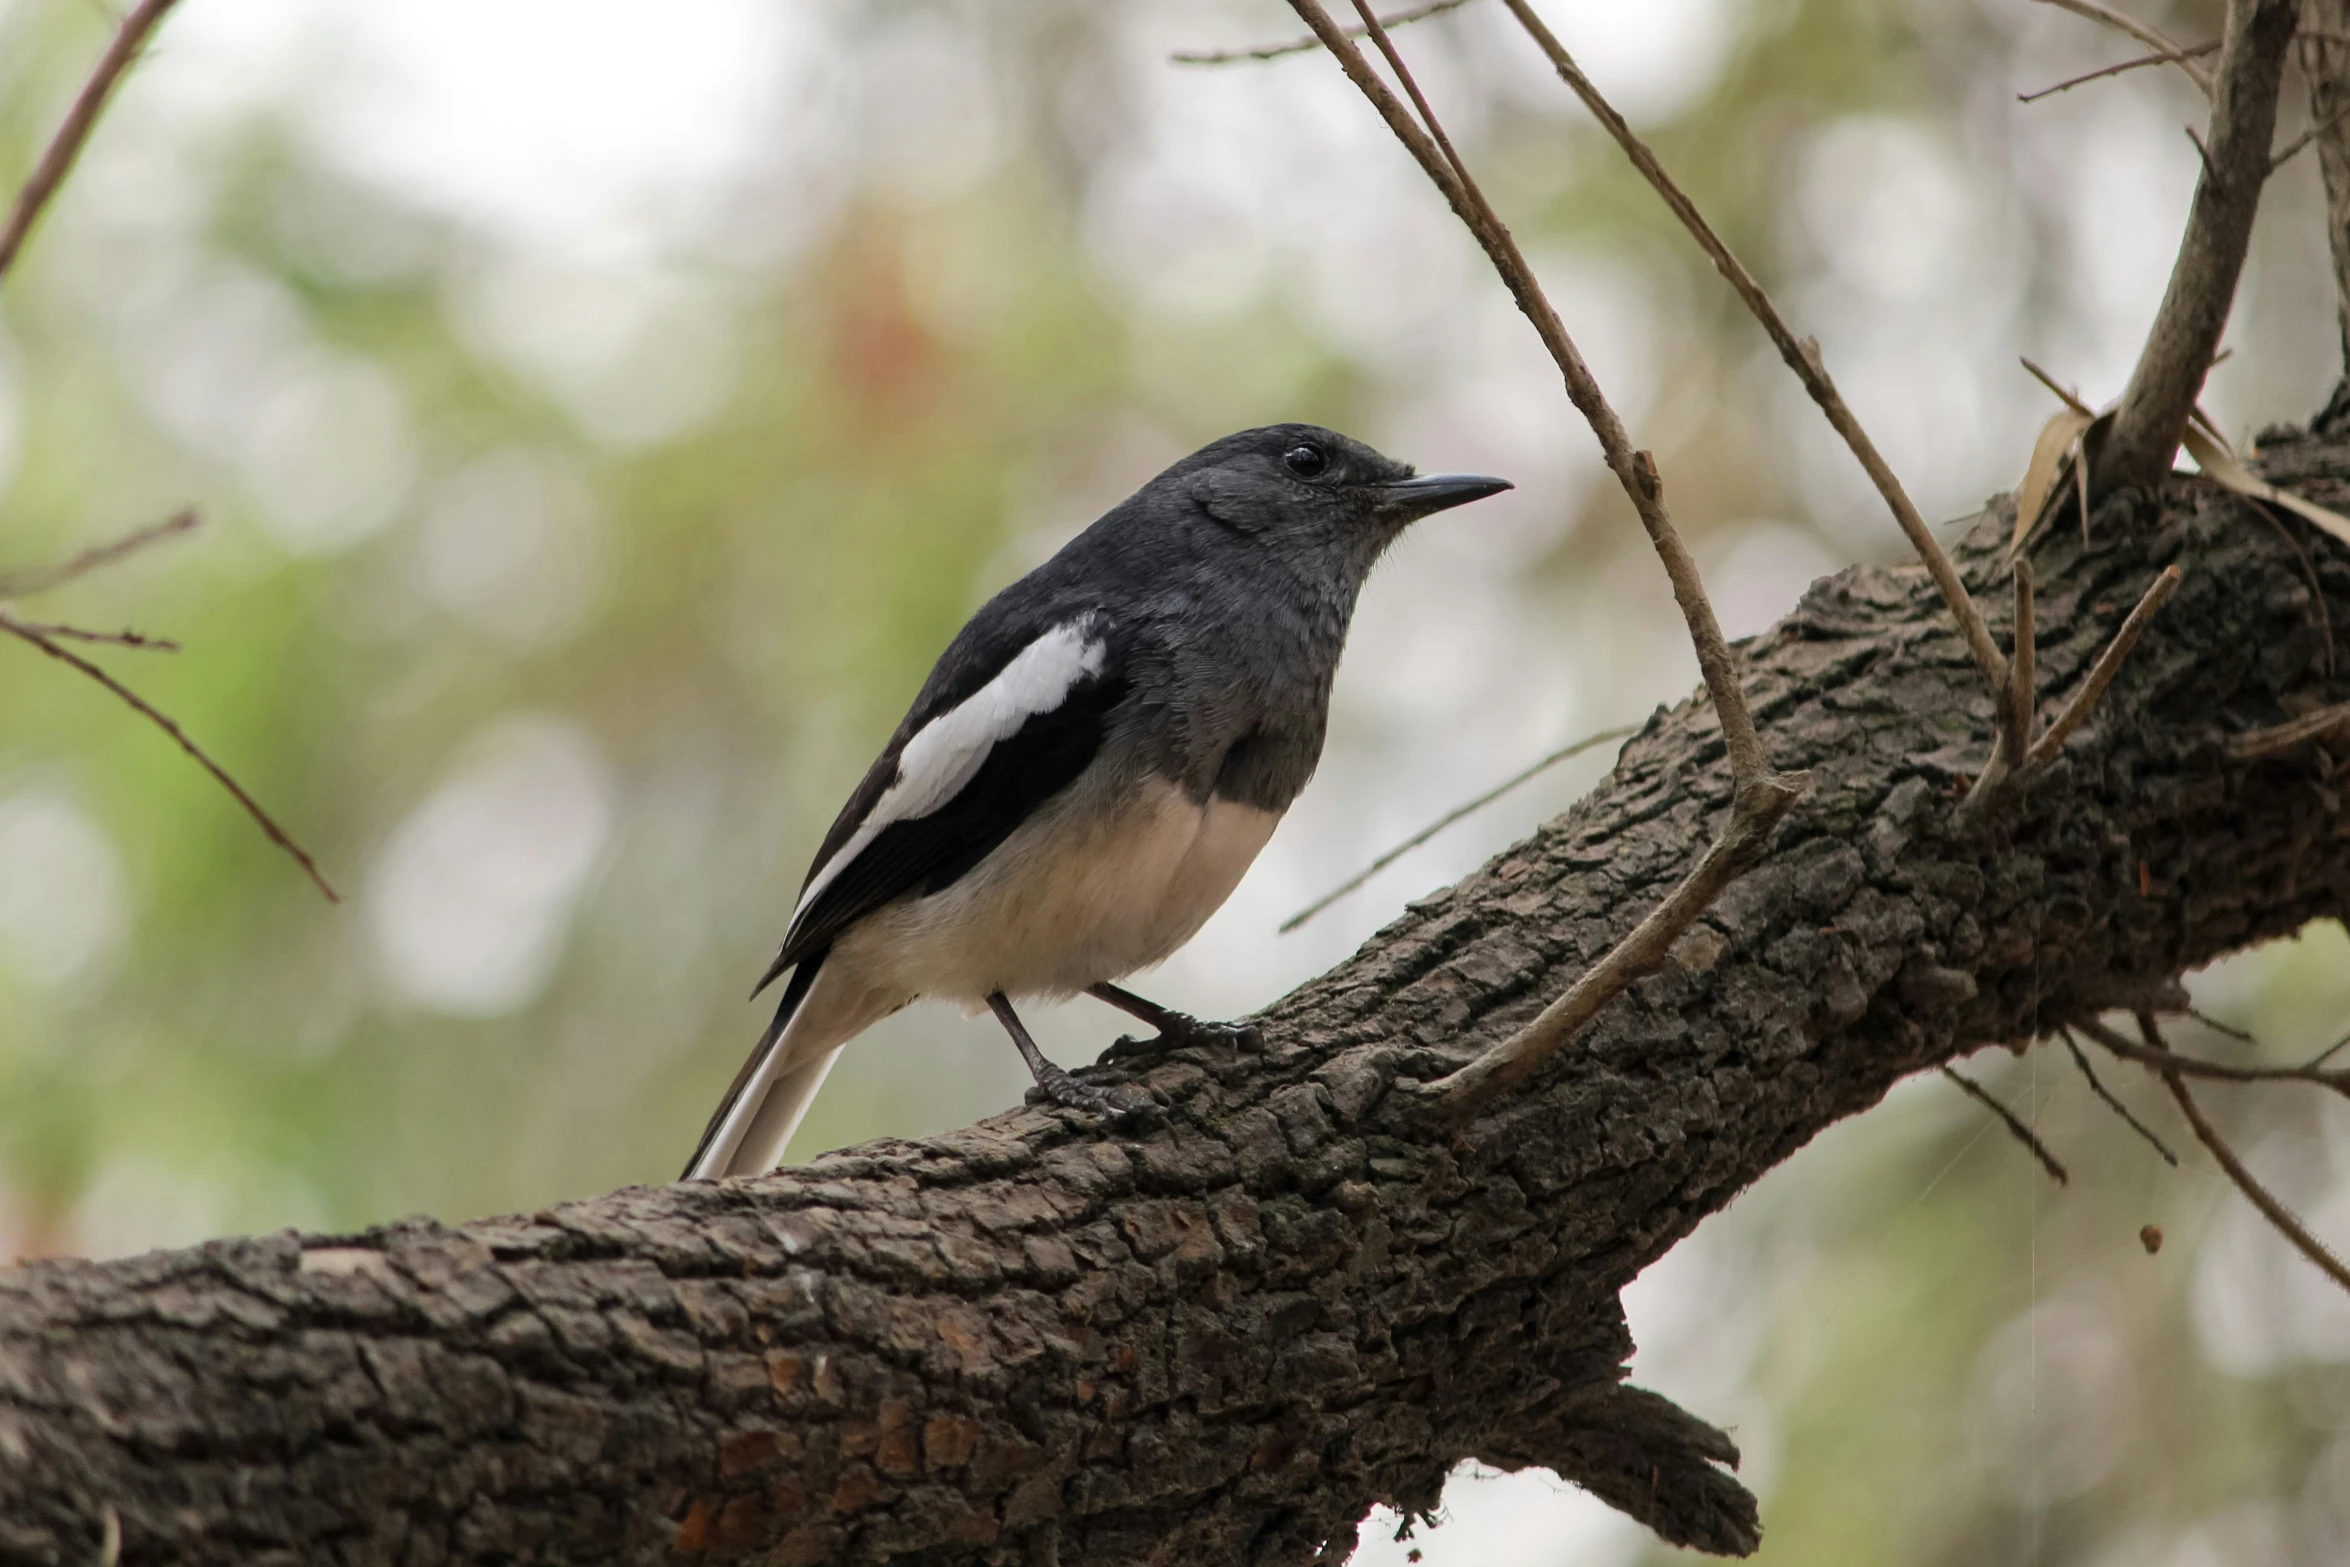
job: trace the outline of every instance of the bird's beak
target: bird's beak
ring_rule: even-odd
[[[1465,474],[1433,474],[1377,486],[1377,507],[1383,518],[1406,522],[1481,499],[1515,488],[1510,482],[1496,477]]]

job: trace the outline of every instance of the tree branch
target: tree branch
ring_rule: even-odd
[[[1855,567],[1813,587],[1790,619],[1733,654],[1779,758],[1820,780],[1771,856],[1524,1089],[1455,1128],[1424,1114],[1427,1088],[1505,1039],[1665,896],[1733,792],[1715,712],[1699,699],[1652,720],[1584,802],[1450,891],[1420,902],[1348,962],[1262,1013],[1263,1052],[1197,1047],[1091,1081],[1150,1091],[1163,1116],[1130,1134],[1040,1106],[925,1142],[882,1141],[758,1179],[652,1188],[460,1227],[413,1220],[355,1237],[267,1237],[102,1264],[42,1263],[0,1272],[0,1561],[93,1561],[114,1508],[126,1563],[434,1559],[452,1567],[750,1557],[773,1563],[1304,1563],[1340,1559],[1372,1503],[1427,1511],[1459,1460],[1550,1467],[1674,1538],[1723,1552],[1752,1548],[1755,1518],[1719,1431],[1623,1384],[1622,1285],[1821,1129],[1984,1040],[2022,1038],[2158,991],[2191,966],[2350,909],[2350,816],[2319,810],[2303,772],[2234,758],[2225,742],[2330,685],[2287,549],[2235,499],[2182,475],[2155,492],[2156,515],[2087,549],[2055,533],[2034,563],[2081,602],[2123,597],[2175,559],[2194,565],[2054,770],[1998,835],[1954,831],[1956,782],[1982,736],[1951,727],[1980,681],[1938,598],[1914,572]],[[2095,617],[2048,613],[2037,646],[2047,679],[2077,685],[2104,649]],[[2007,513],[1978,520],[1957,558],[1978,593],[2003,581]],[[2350,443],[2281,446],[2298,478],[2350,483]],[[2192,897],[2141,889],[2141,858]],[[2350,614],[2350,576],[2325,573],[2337,609]]]
[[[2113,28],[2158,51],[2163,58],[2175,62],[2208,98],[2214,91],[2212,76],[2192,57],[2206,51],[2199,49],[2191,50],[2172,40],[2158,30],[2125,14],[2091,0],[2041,0],[2046,3]]]
[[[2161,1073],[2237,1083],[2308,1083],[2350,1096],[2350,1069],[2329,1069],[2315,1064],[2299,1066],[2248,1066],[2189,1057],[2132,1041],[2094,1018],[2080,1020],[2073,1024],[2115,1056],[2150,1067]]]
[[[141,0],[121,25],[21,190],[4,226],[0,226],[0,280],[5,277],[42,212],[69,173],[114,90],[176,0]]]
[[[1460,821],[1477,812],[1555,766],[1606,743],[1626,738],[1635,732],[1637,726],[1623,726],[1598,732],[1553,751],[1509,778],[1456,807],[1373,860],[1367,867],[1282,922],[1276,933],[1289,934],[1345,896],[1364,885],[1386,867]]]
[[[2166,567],[2146,589],[2089,674],[2080,689],[2027,754],[2023,767],[2029,772],[2044,769],[2093,710],[2153,618],[2179,585],[2181,573],[2176,565]]]
[[[1730,819],[1712,848],[1636,929],[1539,1016],[1477,1061],[1434,1087],[1436,1113],[1455,1123],[1473,1115],[1558,1052],[1600,1007],[1664,959],[1672,943],[1725,888],[1755,862],[1802,792],[1804,779],[1770,772],[1731,658],[1696,566],[1671,521],[1654,458],[1636,449],[1501,219],[1482,193],[1367,0],[1353,0],[1357,14],[1412,103],[1407,109],[1317,0],[1290,2],[1404,144],[1479,242],[1552,356],[1571,400],[1599,440],[1605,462],[1627,494],[1668,576],[1717,715],[1733,781]]]
[[[2338,333],[2344,368],[2343,389],[2350,393],[2350,121],[2343,116],[2350,107],[2350,0],[2303,0],[2303,26],[2298,35],[2299,62],[2306,86],[2311,124],[2319,129],[2317,139],[2326,215],[2325,221],[2334,282]]]
[[[2316,710],[2299,718],[2234,737],[2229,743],[2232,754],[2242,760],[2251,761],[2285,753],[2308,743],[2340,733],[2350,733],[2350,701]]]
[[[1816,340],[1796,337],[1761,287],[1621,116],[1597,89],[1526,0],[1505,0],[1514,16],[1547,57],[1556,72],[1610,134],[1731,285],[1867,473],[1947,603],[1996,702],[2005,700],[2009,682],[2006,667],[1981,613],[1899,479],[1845,403],[1821,360]]]
[[[168,538],[196,529],[200,520],[193,508],[184,508],[171,517],[108,542],[84,550],[63,561],[44,566],[23,568],[0,573],[0,601],[45,593]]]
[[[2296,1214],[2257,1179],[2205,1117],[2177,1068],[2162,1069],[2163,1080],[2193,1131],[2229,1177],[2280,1234],[2318,1268],[2346,1290],[2350,1290],[2350,1267],[2306,1227]],[[2168,1053],[2152,1016],[2141,1012],[2138,1017],[2142,1032],[2156,1055]]]
[[[1171,63],[1202,66],[1265,62],[1320,49],[1323,45],[1318,37],[1310,35],[1279,44],[1248,49],[1201,51],[1179,51],[1170,55]],[[1379,19],[1381,26],[1388,28],[1404,26],[1454,11],[1468,4],[1470,0],[1433,0],[1433,2],[1390,14]],[[1346,29],[1346,36],[1357,39],[1368,35],[1368,28],[1358,27]]]
[[[2181,49],[2166,49],[2130,59],[2069,78],[2042,89],[2017,95],[2017,102],[2029,104],[2089,83],[2149,66],[2171,63],[2183,63],[2216,52],[2219,47],[2217,40]]]
[[[2101,488],[2149,485],[2169,472],[2228,317],[2270,164],[2278,92],[2286,53],[2298,21],[2298,0],[2236,0],[2230,5],[2213,87],[2208,138],[2196,141],[2205,161],[2169,284],[2100,454],[2096,481]]]
[[[2059,1186],[2069,1185],[2069,1172],[2031,1128],[2011,1109],[1979,1084],[1946,1062],[1940,1069],[1940,1074],[1993,1113],[2014,1139],[2026,1149]]]
[[[100,667],[59,644],[49,630],[17,618],[4,608],[0,608],[0,633],[12,635],[92,679],[168,735],[188,755],[204,768],[236,801],[272,842],[293,858],[328,901],[340,903],[340,895],[324,876],[311,855],[294,840],[238,781],[187,734],[178,723]]]

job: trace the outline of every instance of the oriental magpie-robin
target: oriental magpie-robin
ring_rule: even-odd
[[[922,997],[991,1008],[1052,1100],[1102,1111],[1116,1106],[1041,1056],[1010,1000],[1092,993],[1177,1041],[1217,1030],[1119,989],[1113,981],[1166,959],[1224,902],[1314,770],[1323,744],[1331,687],[1358,592],[1379,556],[1413,520],[1511,488],[1500,478],[1447,474],[1426,476],[1334,431],[1290,423],[1232,434],[1177,462],[979,610],[942,655],[907,714],[822,841],[763,989],[789,971],[776,1012],[706,1128],[686,1177],[755,1173],[775,1164],[841,1047],[869,1025]]]

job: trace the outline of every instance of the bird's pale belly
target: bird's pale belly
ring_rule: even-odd
[[[1030,820],[952,887],[878,912],[844,935],[832,958],[889,989],[976,1005],[998,990],[1013,996],[1067,995],[1158,963],[1187,941],[1230,894],[1278,824],[1279,814],[1215,798],[1200,806],[1172,785],[1152,778],[1112,809],[1066,794]],[[1099,825],[1079,831],[1062,824],[1072,817],[1091,817]]]

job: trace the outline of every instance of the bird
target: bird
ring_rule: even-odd
[[[788,975],[771,1019],[708,1123],[683,1178],[757,1174],[775,1166],[842,1047],[875,1022],[922,998],[994,1013],[1050,1102],[1108,1117],[1134,1106],[1076,1080],[1038,1050],[1013,1001],[1093,995],[1158,1031],[1150,1046],[1250,1040],[1246,1026],[1203,1022],[1153,1003],[1116,983],[1180,949],[1230,894],[1318,766],[1333,684],[1359,591],[1384,552],[1414,520],[1513,488],[1506,480],[1477,474],[1426,474],[1331,429],[1289,422],[1229,434],[1174,463],[981,608],[954,638],[820,844],[775,957],[752,996]]]

